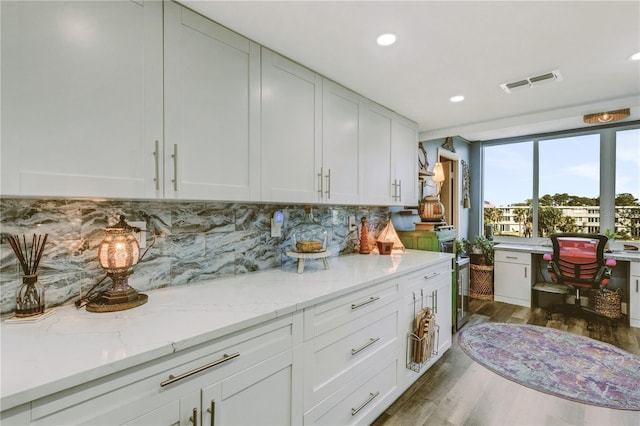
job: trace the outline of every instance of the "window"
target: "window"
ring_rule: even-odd
[[[616,163],[615,186],[615,233],[619,235],[618,240],[640,240],[640,206],[639,202],[640,194],[640,129],[631,129],[616,132]]]
[[[493,224],[493,232],[497,235],[505,235],[530,237],[532,233],[532,221],[531,208],[533,184],[533,142],[528,141],[519,143],[488,146],[484,149],[484,224]]]
[[[587,232],[596,227],[593,222],[585,223],[581,218],[587,206],[599,206],[599,182],[600,170],[599,158],[600,137],[598,133],[573,137],[542,140],[538,142],[539,158],[539,198],[537,231],[539,237],[546,237],[555,232]]]
[[[484,142],[482,146],[483,174],[483,215],[485,232],[490,225],[495,235],[523,237],[546,237],[554,232],[571,232],[604,233],[606,229],[614,227],[619,239],[640,241],[640,124],[616,126],[605,126],[587,130],[560,132],[552,137],[545,135]]]

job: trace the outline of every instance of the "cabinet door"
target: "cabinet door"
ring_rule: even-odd
[[[640,263],[636,262],[630,262],[630,286],[629,311],[630,325],[633,327],[640,327]]]
[[[433,292],[431,297],[434,302],[434,312],[436,313],[437,323],[439,325],[438,348],[438,357],[442,355],[451,345],[452,333],[452,308],[452,275],[449,271],[448,279],[444,278],[438,281],[438,285],[432,290]]]
[[[160,179],[154,156],[156,141],[161,145],[163,134],[162,111],[162,3],[154,1],[144,2],[2,2],[2,102],[1,195],[121,197],[157,196],[155,178]]]
[[[387,205],[392,203],[391,171],[391,144],[392,116],[391,112],[368,101],[363,103],[361,118],[361,135],[360,140],[364,142],[361,158],[361,166],[363,170],[363,202],[377,205]]]
[[[494,277],[494,298],[496,301],[514,304],[522,306],[530,307],[531,301],[531,289],[533,281],[531,267],[531,255],[527,253],[518,253],[499,250],[496,254]]]
[[[301,409],[302,401],[294,401],[295,376],[293,362],[293,351],[289,350],[228,378],[223,381],[202,389],[202,424],[237,425],[285,425],[301,423],[302,417]]]
[[[259,132],[259,97],[260,53],[258,45],[173,2],[166,2],[165,7],[165,150],[165,198],[241,200],[258,200]]]
[[[261,201],[282,202],[317,202],[320,180],[315,171],[316,165],[320,163],[321,124],[322,104],[321,77],[312,71],[290,61],[268,50],[262,48],[262,119],[261,136],[262,140],[261,187]]]
[[[530,279],[530,267],[527,265],[513,263],[495,262],[494,285],[495,300],[507,303],[527,306],[526,302],[530,302],[530,294],[531,290]]]
[[[397,117],[392,124],[392,144],[393,194],[393,203],[399,205],[416,205],[418,202],[418,170],[417,166],[418,136],[417,126],[413,123],[403,118]]]
[[[322,152],[322,163],[317,171],[323,175],[321,186],[320,201],[335,203],[356,203],[360,201],[361,183],[362,179],[359,161],[360,146],[359,123],[360,97],[338,85],[327,80],[323,80]]]
[[[405,361],[409,360],[412,349],[412,345],[407,336],[414,330],[416,314],[424,307],[430,307],[435,314],[438,327],[437,341],[438,349],[436,354],[422,366],[419,373],[404,367],[401,374],[405,388],[412,383],[438,359],[451,346],[452,326],[451,317],[452,295],[452,270],[450,265],[443,263],[436,266],[433,266],[407,276],[405,291],[403,311],[402,329],[405,334],[403,342],[403,356]]]

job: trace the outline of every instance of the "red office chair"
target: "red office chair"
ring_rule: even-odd
[[[544,254],[543,259],[548,261],[548,269],[554,282],[567,285],[576,292],[575,304],[551,305],[548,309],[548,318],[551,319],[552,314],[562,312],[566,316],[575,316],[586,317],[588,324],[588,329],[591,329],[592,323],[590,319],[598,313],[586,307],[580,305],[580,293],[582,289],[600,289],[608,284],[611,268],[617,264],[614,259],[604,259],[604,248],[608,239],[605,235],[577,233],[558,233],[550,236],[553,246],[553,254]]]

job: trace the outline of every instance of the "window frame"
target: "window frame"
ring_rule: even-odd
[[[640,120],[636,121],[583,128],[541,134],[527,135],[510,138],[482,141],[479,152],[481,167],[480,177],[481,181],[479,197],[475,204],[479,206],[477,214],[479,221],[479,230],[485,229],[483,208],[485,177],[484,167],[485,163],[485,148],[500,145],[528,142],[533,142],[533,184],[532,193],[533,227],[532,238],[495,235],[496,242],[513,242],[537,244],[548,238],[538,237],[539,182],[539,141],[580,136],[599,134],[600,160],[600,178],[599,182],[600,212],[600,233],[604,234],[607,229],[615,229],[616,139],[616,132],[627,130],[640,129]]]

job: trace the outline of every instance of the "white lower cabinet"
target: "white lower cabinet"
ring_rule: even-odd
[[[345,386],[305,414],[305,424],[332,425],[369,424],[375,420],[398,396],[398,373],[399,361],[397,355],[393,353],[384,357],[379,357],[378,362],[370,369],[362,371],[349,385]]]
[[[527,307],[531,307],[531,290],[534,278],[532,271],[532,256],[530,253],[506,251],[507,250],[496,250],[495,254],[494,275],[494,301],[503,302]]]
[[[631,327],[640,327],[640,262],[630,262],[630,282],[629,313],[629,319]]]
[[[397,281],[392,280],[316,305],[305,310],[304,377],[304,424],[369,424],[388,407],[398,395],[398,366],[399,343],[398,337],[399,305]]]
[[[301,372],[300,347],[295,347],[301,340],[301,315],[297,314],[242,331],[217,341],[205,343],[180,353],[164,357],[67,391],[34,401],[31,408],[31,424],[46,425],[75,424],[107,425],[122,424],[134,425],[269,424],[301,424],[302,411],[296,395],[301,385]]]
[[[452,339],[452,321],[451,317],[452,309],[452,272],[451,261],[447,260],[435,265],[410,274],[404,280],[403,310],[401,324],[403,348],[401,363],[403,363],[402,376],[403,390],[410,386],[416,380],[451,347]],[[413,365],[414,370],[407,367],[411,361],[411,355],[413,348],[413,344],[408,335],[414,331],[416,315],[424,307],[430,307],[435,316],[437,328],[435,348],[431,357],[421,365]]]
[[[372,423],[412,383],[451,346],[451,259],[443,259],[406,275],[386,279],[273,320],[154,359],[4,411],[1,415],[3,425],[199,425],[263,425],[318,424],[339,425]],[[432,358],[416,372],[407,368],[408,335],[414,324],[415,310],[424,304],[433,308],[440,331],[437,350]],[[414,296],[423,298],[414,303]]]

